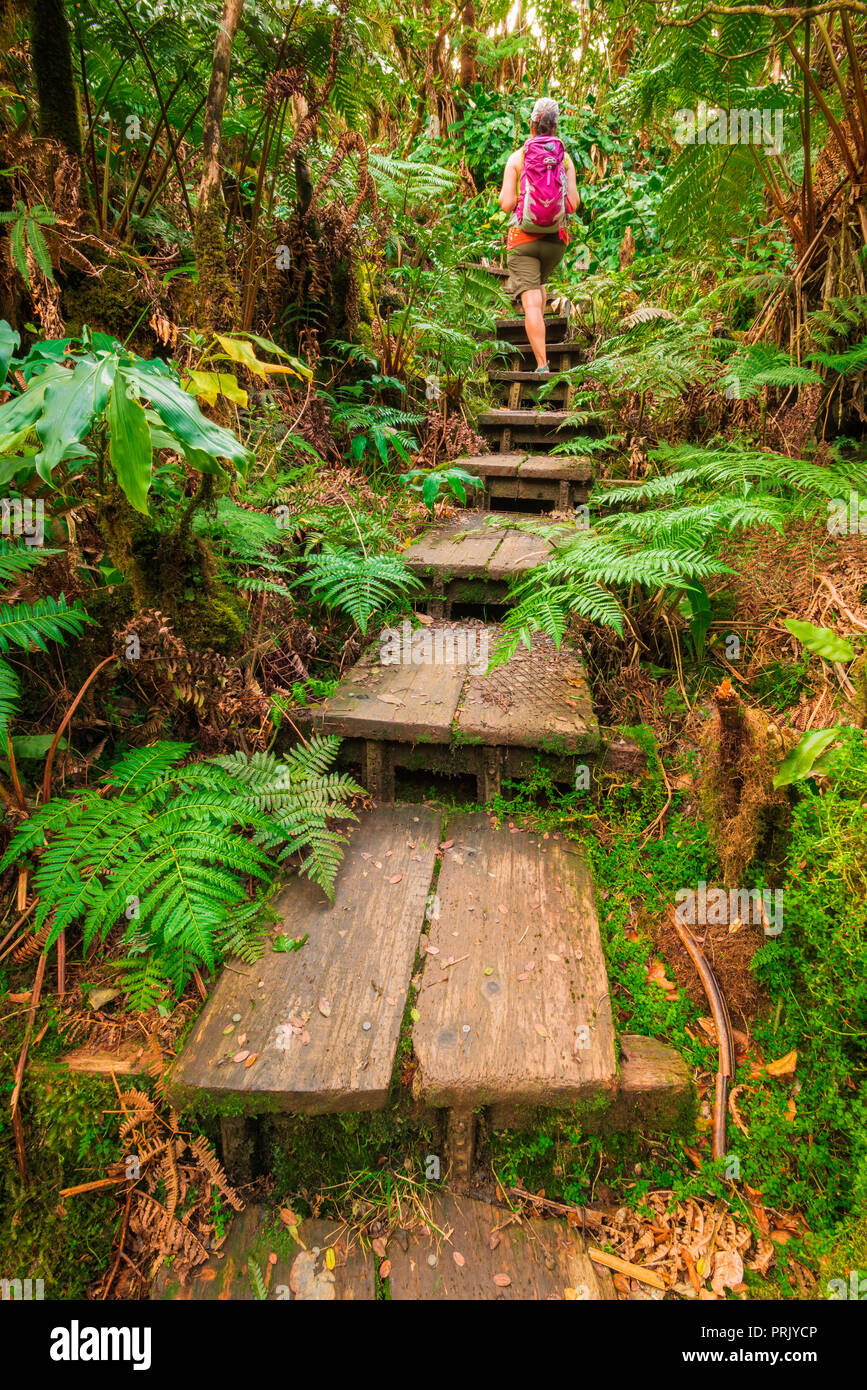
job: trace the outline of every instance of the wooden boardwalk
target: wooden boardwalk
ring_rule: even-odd
[[[428,1216],[401,1231],[387,1226],[375,1254],[363,1234],[315,1219],[288,1228],[266,1207],[250,1207],[233,1222],[223,1248],[181,1289],[163,1277],[156,1296],[213,1299],[337,1300],[594,1300],[614,1296],[610,1276],[588,1258],[580,1233],[561,1222],[519,1219],[508,1209],[469,1197],[490,1175],[475,1167],[477,1127],[532,1127],[541,1108],[561,1112],[585,1131],[681,1129],[695,1097],[690,1072],[672,1048],[654,1038],[616,1036],[592,881],[580,846],[557,834],[541,835],[497,824],[484,809],[449,813],[424,805],[395,805],[396,777],[405,771],[472,775],[482,809],[499,793],[503,777],[524,778],[541,763],[555,780],[575,785],[575,769],[615,748],[600,732],[579,651],[539,635],[502,665],[488,666],[503,631],[496,623],[453,615],[457,604],[504,602],[509,579],[543,562],[560,521],[542,538],[490,510],[497,503],[568,509],[585,496],[593,471],[587,458],[540,453],[539,441],[558,436],[567,408],[517,409],[528,387],[522,320],[503,320],[498,329],[514,350],[512,369],[495,378],[511,395],[510,407],[481,417],[501,443],[500,452],[456,461],[485,479],[484,508],[431,528],[405,552],[406,564],[429,584],[432,614],[380,635],[321,704],[294,714],[299,728],[341,736],[343,757],[357,767],[374,803],[351,828],[332,903],[309,881],[293,877],[274,903],[280,924],[261,961],[231,963],[222,973],[172,1070],[171,1097],[182,1108],[206,1099],[222,1116],[223,1158],[230,1170],[252,1167],[254,1118],[262,1112],[305,1116],[387,1110],[402,1122],[434,1127],[447,1160],[443,1187],[422,1186]],[[568,365],[571,346],[551,346],[552,359]],[[566,318],[552,320],[552,332],[566,332]]]
[[[205,1097],[245,1113],[321,1114],[384,1109],[394,1100],[402,1029],[417,1063],[412,1090],[421,1114],[449,1112],[448,1128],[464,1125],[471,1145],[464,1161],[453,1151],[455,1182],[469,1183],[475,1109],[490,1106],[500,1125],[521,1124],[539,1104],[564,1110],[589,1099],[598,1120],[610,1112],[614,1128],[630,1127],[647,1115],[660,1130],[676,1123],[691,1084],[672,1049],[635,1039],[618,1070],[605,966],[590,876],[578,847],[561,838],[494,828],[482,812],[445,814],[409,804],[366,811],[351,830],[332,905],[313,883],[293,878],[275,903],[280,919],[278,938],[308,938],[299,951],[270,949],[253,965],[236,961],[222,973],[172,1070],[172,1099],[181,1106]]]

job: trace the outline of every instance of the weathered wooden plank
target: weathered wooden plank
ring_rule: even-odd
[[[639,1129],[661,1132],[690,1132],[696,1104],[696,1090],[688,1065],[674,1048],[656,1039],[635,1034],[620,1034],[618,1039],[620,1052],[618,1088],[611,1106],[594,1108],[583,1113],[580,1120],[582,1130],[587,1133],[613,1133]],[[493,1103],[487,1113],[493,1129],[530,1129],[537,1123],[538,1113],[535,1107]]]
[[[456,578],[469,578],[483,573],[502,540],[502,533],[486,526],[487,513],[470,513],[460,519],[429,531],[403,553],[402,557],[406,565],[415,572],[426,572],[432,569],[446,573]]]
[[[458,467],[482,477],[510,477],[517,476],[520,466],[526,457],[526,453],[493,453],[488,455],[465,456],[454,460],[451,466]]]
[[[534,455],[525,459],[519,470],[519,476],[521,480],[532,478],[545,478],[574,481],[590,481],[593,476],[593,461],[585,456]]]
[[[566,1106],[586,1097],[613,1096],[617,1082],[611,1009],[591,877],[584,861],[568,842],[492,828],[483,813],[463,814],[449,819],[448,838],[455,843],[445,850],[436,890],[438,915],[432,919],[413,1035],[417,1067],[413,1091],[429,1105],[462,1108],[498,1102]]]
[[[552,380],[558,374],[550,372],[541,373],[529,369],[525,370],[510,370],[497,369],[488,371],[488,378],[489,382],[518,383],[525,383],[539,385],[543,385]]]
[[[525,409],[516,410],[502,409],[495,409],[478,415],[478,424],[489,428],[516,427],[543,427],[556,429],[564,423],[568,417],[569,412],[561,410]]]
[[[69,1071],[92,1076],[107,1076],[113,1073],[120,1075],[144,1074],[148,1072],[149,1057],[145,1048],[134,1043],[122,1043],[115,1048],[82,1046],[61,1055],[58,1061],[67,1067]]]
[[[634,1034],[622,1034],[620,1038],[620,1087],[614,1107],[599,1118],[602,1126],[613,1131],[640,1128],[662,1131],[684,1129],[693,1110],[695,1099],[695,1086],[688,1065],[674,1048],[656,1039]]]
[[[519,339],[526,343],[526,325],[524,316],[500,318],[496,320],[496,331],[499,338],[515,341]],[[545,315],[546,335],[564,334],[567,326],[567,318],[563,315]]]
[[[486,577],[493,580],[501,580],[541,562],[550,551],[550,543],[535,535],[517,530],[509,525],[497,526],[492,513],[464,513],[459,519],[431,529],[403,554],[404,562],[417,573],[433,573],[453,579]],[[509,521],[517,519],[513,514],[502,518]]]
[[[607,1271],[600,1276],[586,1252],[581,1234],[562,1221],[516,1218],[508,1209],[468,1198],[438,1193],[432,1204],[431,1221],[426,1232],[418,1228],[392,1236],[386,1250],[391,1265],[387,1284],[392,1301],[597,1300],[617,1297]]]
[[[501,534],[502,540],[487,567],[487,577],[491,580],[501,580],[542,563],[550,552],[551,546],[549,542],[538,536],[512,528]]]
[[[499,666],[484,674],[467,674],[456,722],[456,740],[486,744],[537,748],[544,751],[564,753],[594,752],[599,747],[599,734],[583,664],[576,650],[564,641],[558,651],[548,637],[538,633],[533,639],[532,651],[521,644],[505,666]]]
[[[427,808],[389,808],[366,812],[352,831],[338,876],[333,906],[310,880],[293,879],[274,902],[289,937],[309,936],[305,945],[295,952],[269,952],[252,966],[235,961],[221,976],[175,1065],[172,1085],[182,1093],[193,1091],[267,1101],[278,1111],[319,1113],[383,1108],[387,1101],[402,1016],[432,876],[441,817]],[[242,1051],[256,1058],[252,1066],[230,1060]]]
[[[260,1278],[266,1289],[266,1301],[373,1301],[377,1295],[373,1259],[357,1245],[350,1249],[345,1225],[320,1219],[305,1219],[295,1227],[286,1227],[277,1212],[263,1205],[250,1205],[233,1218],[223,1246],[182,1285],[173,1279],[170,1268],[159,1274],[150,1298],[183,1301],[251,1301],[260,1297],[255,1280]],[[334,1267],[329,1269],[325,1259],[329,1251],[333,1251]]]
[[[368,650],[340,683],[332,696],[310,711],[311,726],[323,732],[361,738],[385,738],[398,741],[448,743],[466,668],[456,657],[455,648],[443,646],[443,659],[430,663],[413,664],[403,660],[383,665],[379,641]]]

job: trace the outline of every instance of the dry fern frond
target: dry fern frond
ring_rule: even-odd
[[[177,1219],[153,1195],[137,1189],[134,1193],[135,1208],[129,1223],[136,1234],[148,1236],[150,1243],[158,1246],[159,1259],[165,1256],[182,1253],[191,1264],[201,1263],[209,1257],[209,1252],[193,1231],[181,1221]]]
[[[173,1143],[167,1143],[164,1150],[161,1171],[165,1183],[167,1196],[166,1201],[166,1209],[170,1216],[174,1217],[179,1198],[179,1177]]]
[[[31,933],[12,953],[13,960],[17,963],[24,963],[36,957],[41,951],[44,946],[51,929],[51,922],[46,922],[36,934]]]
[[[222,1167],[219,1162],[211,1145],[204,1136],[199,1135],[191,1141],[190,1146],[199,1162],[221,1194],[237,1212],[244,1209],[244,1203],[230,1184]]]

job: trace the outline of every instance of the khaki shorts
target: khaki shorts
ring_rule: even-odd
[[[520,244],[507,252],[507,268],[509,272],[508,290],[514,302],[519,303],[523,293],[530,289],[537,288],[546,283],[562,259],[566,249],[565,243],[560,240],[558,235],[540,237],[533,241]]]

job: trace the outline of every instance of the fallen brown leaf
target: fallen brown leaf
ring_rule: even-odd
[[[765,1070],[768,1075],[775,1077],[780,1077],[793,1075],[795,1071],[797,1063],[797,1051],[793,1049],[783,1056],[767,1064]]]

